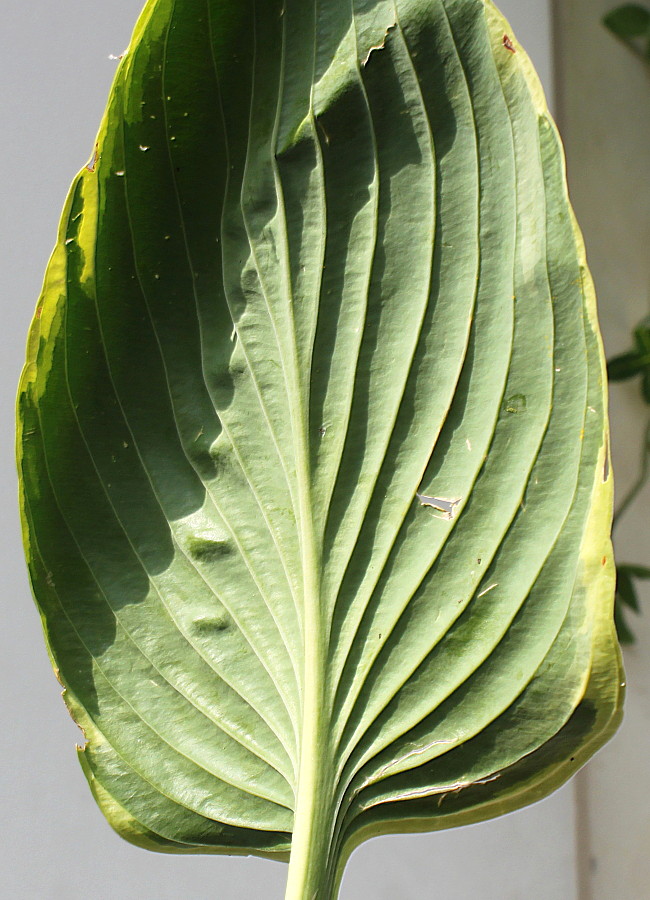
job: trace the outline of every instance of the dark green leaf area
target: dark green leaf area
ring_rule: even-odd
[[[619,641],[622,645],[631,645],[636,642],[636,638],[633,632],[627,622],[620,602],[617,602],[615,606],[614,615],[614,619]]]
[[[619,572],[623,572],[627,575],[632,577],[644,580],[650,580],[650,568],[644,566],[633,564],[621,564],[617,567]]]
[[[650,317],[646,317],[636,328],[634,334],[635,343],[639,356],[643,361],[642,393],[646,403],[650,404]]]
[[[603,20],[604,25],[614,34],[626,43],[631,49],[645,60],[650,62],[650,11],[647,7],[636,4],[627,4],[617,8],[605,16]]]
[[[645,358],[636,351],[631,351],[613,358],[608,361],[607,371],[610,381],[620,381],[627,380],[643,373],[650,360]]]
[[[642,36],[650,30],[650,10],[639,4],[625,4],[608,13],[604,18],[605,25],[617,35],[625,38]]]
[[[623,566],[617,566],[617,593],[619,598],[622,603],[637,612],[639,611],[639,606],[638,599],[635,588],[632,575],[627,567]]]
[[[644,580],[650,580],[650,568],[631,564],[617,564],[617,571],[615,621],[620,641],[624,644],[631,644],[635,642],[635,637],[626,619],[624,608],[630,609],[638,615],[641,611],[635,579]]]
[[[650,404],[650,317],[645,317],[636,327],[633,334],[634,340],[634,349],[609,360],[607,368],[609,379],[613,382],[627,380],[639,375],[642,376],[641,388],[645,402]]]

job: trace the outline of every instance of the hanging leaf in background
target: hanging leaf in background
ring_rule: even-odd
[[[334,899],[349,852],[371,835],[452,827],[486,819],[531,803],[559,786],[612,734],[620,718],[621,672],[612,614],[614,582],[604,368],[591,282],[568,202],[560,145],[530,63],[501,15],[484,0],[263,0],[155,0],[147,5],[119,69],[93,157],[73,184],[33,325],[20,393],[20,459],[25,540],[33,586],[68,706],[87,737],[79,757],[97,801],[115,829],[135,844],[163,851],[235,853],[290,859],[287,898]]]
[[[640,375],[642,376],[641,385],[643,398],[647,404],[650,404],[650,317],[646,317],[634,328],[633,339],[634,345],[632,349],[609,360],[607,366],[609,380],[615,382],[628,380]]]
[[[617,564],[615,620],[619,639],[623,644],[631,644],[635,642],[635,638],[627,623],[623,610],[624,606],[630,609],[635,613],[640,613],[640,609],[635,580],[650,580],[650,569],[642,566],[627,564]]]
[[[644,59],[650,62],[650,8],[638,4],[625,4],[613,10],[604,17],[603,22],[608,29],[627,44],[630,48]]]
[[[650,404],[650,317],[646,317],[634,328],[632,349],[609,360],[607,364],[608,377],[611,382],[625,381],[641,376],[640,385],[642,397],[646,404]],[[615,619],[619,640],[625,644],[632,644],[635,640],[633,633],[627,623],[624,607],[630,608],[636,613],[641,613],[633,579],[646,579],[648,570],[644,567],[620,563],[617,566],[617,583],[615,609]],[[641,451],[641,458],[638,476],[618,506],[614,518],[614,528],[618,524],[644,488],[650,474],[650,420],[645,427]]]
[[[645,317],[633,331],[633,349],[610,359],[607,365],[609,380],[613,382],[625,381],[641,375],[641,388],[644,401],[650,405],[650,317]],[[621,39],[646,62],[650,62],[650,9],[636,4],[626,4],[607,14],[603,20],[604,25],[615,35]],[[637,614],[640,610],[634,579],[647,579],[645,567],[618,563],[616,598],[614,615],[619,639],[624,644],[635,643],[635,637],[627,623],[624,607],[630,608]],[[619,523],[622,517],[642,491],[650,473],[650,421],[645,428],[641,454],[641,462],[639,475],[619,506],[614,517],[614,526]]]

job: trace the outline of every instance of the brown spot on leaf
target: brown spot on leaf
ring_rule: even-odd
[[[503,46],[509,51],[515,54],[516,49],[512,41],[508,35],[504,33],[503,40]]]

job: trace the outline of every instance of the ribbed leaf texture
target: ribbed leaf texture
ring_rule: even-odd
[[[360,841],[380,833],[446,828],[482,820],[535,801],[563,783],[611,735],[618,721],[623,682],[612,621],[613,565],[609,537],[612,483],[608,462],[604,371],[591,282],[567,197],[561,149],[531,65],[503,18],[487,0],[151,0],[119,68],[93,157],[73,184],[33,326],[20,394],[22,494],[27,554],[49,648],[71,712],[87,735],[80,759],[97,800],[114,828],[134,843],[161,851],[257,854],[291,860],[287,898],[335,898],[345,859]]]

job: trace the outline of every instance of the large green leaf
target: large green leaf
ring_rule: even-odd
[[[70,710],[87,735],[79,759],[110,823],[128,840],[160,851],[253,853],[291,859],[288,898],[334,898],[345,859],[360,841],[377,833],[456,827],[532,803],[565,781],[612,733],[620,716],[621,672],[612,619],[611,480],[607,455],[604,370],[590,278],[567,198],[560,145],[531,66],[501,15],[485,0],[151,0],[122,61],[92,159],[73,184],[35,319],[20,393],[22,494],[27,554],[49,646]]]

